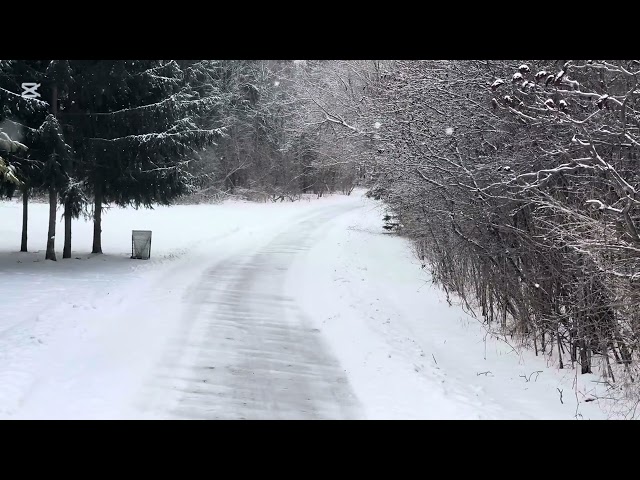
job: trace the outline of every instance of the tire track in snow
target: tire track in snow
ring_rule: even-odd
[[[312,247],[315,233],[333,218],[354,208],[351,204],[325,208],[294,223],[264,246],[253,251],[238,253],[207,269],[185,296],[185,321],[191,323],[183,336],[173,345],[167,362],[159,369],[154,381],[154,395],[168,399],[165,417],[203,419],[338,419],[359,417],[359,406],[342,368],[310,321],[297,306],[294,299],[283,295],[284,285],[289,268],[295,257]]]

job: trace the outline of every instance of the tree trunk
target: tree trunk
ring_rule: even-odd
[[[559,369],[563,369],[564,365],[563,364],[562,356],[561,339],[559,330],[559,326],[558,325],[556,334],[557,336],[557,345],[559,360]]]
[[[65,231],[65,235],[63,253],[63,258],[71,258],[71,232],[72,234],[71,225],[72,217],[71,217],[69,205],[65,203],[64,219]]]
[[[612,383],[615,383],[615,378],[614,373],[612,369],[607,348],[605,347],[604,355],[608,374],[611,378],[612,379]]]
[[[588,342],[584,339],[580,339],[580,355],[581,373],[584,374],[592,373],[591,368],[591,353],[588,347]]]
[[[98,178],[95,182],[94,186],[95,190],[94,215],[94,221],[93,244],[92,253],[102,254],[101,239],[101,214],[103,197],[102,186],[102,180]]]
[[[48,236],[46,254],[45,259],[56,261],[55,244],[56,215],[57,199],[57,193],[54,187],[50,187],[49,190],[49,205],[50,203]]]
[[[52,178],[51,180],[52,184],[49,187],[49,201],[50,205],[48,235],[45,259],[56,261],[55,244],[56,213],[57,209],[57,192]],[[57,114],[57,86],[54,84],[52,88],[52,99],[51,103],[52,113],[55,117]]]
[[[21,243],[21,252],[28,252],[27,245],[27,241],[28,219],[28,203],[29,193],[26,187],[22,190],[23,196],[22,200],[23,206],[22,230]]]

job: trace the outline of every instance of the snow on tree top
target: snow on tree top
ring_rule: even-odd
[[[535,80],[538,81],[549,74],[547,71],[543,70],[538,72],[534,75]]]
[[[522,83],[521,88],[523,91],[527,89],[528,87],[530,90],[534,90],[536,86],[535,83],[526,80]]]
[[[512,77],[512,82],[514,82],[514,83],[523,79],[523,77],[521,73],[517,72]]]
[[[605,94],[604,94],[597,99],[596,104],[598,107],[598,108],[602,109],[606,104],[609,97],[609,95]]]
[[[529,73],[530,71],[529,65],[523,64],[518,67],[518,69],[519,71],[524,74],[525,73]]]

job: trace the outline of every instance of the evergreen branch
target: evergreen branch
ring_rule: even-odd
[[[89,116],[102,116],[115,115],[125,113],[136,113],[141,111],[157,109],[158,108],[167,105],[172,102],[174,102],[172,106],[186,108],[203,104],[203,105],[212,104],[215,99],[209,97],[187,100],[183,100],[179,97],[187,95],[183,92],[179,92],[156,103],[135,107],[125,108],[109,112],[90,112],[85,114]]]
[[[135,134],[109,139],[97,137],[89,137],[85,140],[100,142],[111,143],[115,143],[130,140],[138,140],[141,144],[153,140],[158,140],[170,137],[179,137],[195,133],[214,135],[218,133],[217,129],[208,130],[202,129],[192,129],[190,130],[181,131],[173,133],[164,132],[158,133],[150,133],[138,135]]]
[[[21,95],[1,87],[0,86],[0,91],[5,93],[12,97],[19,99],[28,103],[33,103],[40,107],[44,108],[48,108],[51,106],[48,102],[40,100],[33,98],[24,97]]]

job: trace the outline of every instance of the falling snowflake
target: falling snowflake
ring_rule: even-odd
[[[540,288],[540,285],[537,283],[535,283],[535,288]]]
[[[276,80],[275,82],[274,80],[274,86],[277,87],[279,86],[280,82]]]
[[[451,127],[447,127],[445,130],[446,135],[452,135],[454,131],[455,130]]]
[[[375,129],[379,129],[381,127],[381,123],[379,122],[375,122],[373,126],[374,126]]]

